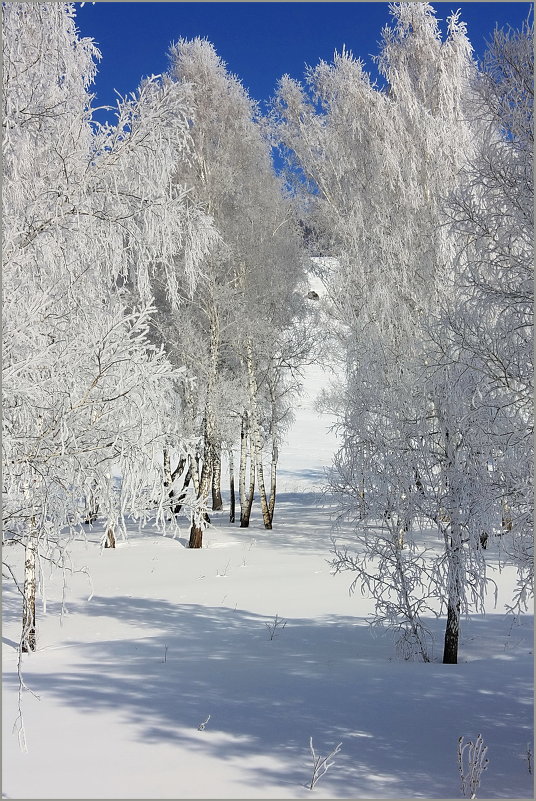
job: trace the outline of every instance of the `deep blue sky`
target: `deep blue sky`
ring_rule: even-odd
[[[370,54],[377,54],[381,28],[391,19],[387,3],[381,2],[149,2],[99,2],[82,7],[77,3],[77,24],[82,35],[94,38],[103,56],[93,91],[97,93],[96,104],[115,105],[114,88],[124,94],[136,89],[142,76],[161,73],[167,69],[167,52],[169,44],[181,37],[203,36],[210,40],[231,71],[238,76],[253,98],[265,102],[273,93],[277,81],[285,72],[298,79],[302,78],[305,64],[316,65],[320,59],[331,61],[335,49],[340,50],[343,44],[370,65]],[[532,4],[527,2],[469,2],[433,3],[438,19],[444,19],[454,10],[461,8],[463,19],[467,22],[469,36],[478,57],[484,52],[484,40],[489,37],[496,23],[518,27],[527,16]]]

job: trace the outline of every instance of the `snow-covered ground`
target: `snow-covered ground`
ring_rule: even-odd
[[[278,500],[273,532],[263,530],[258,509],[248,530],[227,524],[227,512],[215,513],[202,550],[186,549],[187,526],[176,539],[132,527],[129,538],[114,550],[100,551],[98,544],[102,531],[97,526],[72,546],[73,567],[89,569],[91,588],[85,573],[47,575],[47,614],[39,610],[38,651],[23,658],[22,709],[28,751],[19,748],[17,654],[20,602],[9,582],[4,586],[3,669],[3,797],[24,799],[281,798],[460,798],[456,753],[458,738],[483,736],[490,760],[477,795],[481,798],[532,798],[526,746],[532,742],[533,656],[532,616],[512,618],[503,613],[515,575],[509,568],[493,575],[499,586],[498,607],[464,622],[458,666],[397,661],[391,637],[373,634],[365,621],[373,602],[359,594],[349,598],[350,574],[332,576],[328,562],[331,532],[330,501],[319,492],[336,443],[329,419],[314,410],[314,398],[329,376],[325,367],[309,367],[302,400],[286,449],[282,449]],[[333,765],[311,793],[310,737],[322,757],[342,742]],[[440,656],[442,622],[430,621]],[[277,626],[271,638],[275,616],[287,624]]]

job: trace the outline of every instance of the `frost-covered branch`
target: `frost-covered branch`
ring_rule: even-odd
[[[315,752],[312,737],[310,737],[310,747],[313,763],[312,773],[310,782],[309,789],[313,790],[320,779],[335,762],[331,761],[340,751],[343,743],[339,743],[326,757],[322,757]]]

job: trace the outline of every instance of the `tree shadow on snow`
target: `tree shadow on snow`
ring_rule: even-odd
[[[327,483],[328,470],[325,468],[312,469],[308,468],[287,470],[279,468],[278,473],[279,477],[290,477],[294,480],[302,480],[320,482],[322,485]]]
[[[238,522],[229,525],[227,512],[216,512],[211,515],[212,529],[216,534],[219,528],[241,539],[246,543],[254,539],[259,543],[266,542],[284,549],[290,548],[294,551],[318,553],[329,559],[332,536],[336,536],[336,540],[350,544],[356,541],[351,526],[334,527],[335,509],[332,501],[318,492],[287,492],[278,494],[272,530],[266,530],[263,525],[260,510],[254,506],[250,527],[241,529]],[[209,528],[205,539],[210,546],[211,529]]]
[[[475,624],[501,658],[478,658],[457,666],[389,661],[392,643],[372,638],[370,629],[360,619],[336,615],[322,620],[292,619],[271,641],[266,618],[243,610],[123,597],[96,598],[70,612],[113,617],[135,626],[136,638],[76,645],[82,655],[69,670],[59,673],[25,673],[25,680],[41,697],[51,696],[90,714],[114,708],[135,728],[144,744],[166,742],[201,751],[223,760],[235,758],[244,781],[303,787],[310,777],[309,737],[323,757],[342,740],[342,750],[318,787],[336,797],[446,798],[459,796],[456,756],[457,736],[483,734],[490,755],[489,782],[483,779],[482,794],[488,797],[522,797],[530,788],[529,775],[518,753],[530,738],[532,686],[527,657],[498,646],[505,639],[495,620],[486,617]],[[274,757],[273,768],[249,767],[247,758],[261,754]],[[144,629],[160,629],[160,635],[139,638]],[[432,620],[430,624],[439,636],[440,624]],[[197,728],[210,715],[210,720],[202,732]],[[502,656],[511,661],[507,672]],[[8,675],[5,680],[16,682],[16,676]]]

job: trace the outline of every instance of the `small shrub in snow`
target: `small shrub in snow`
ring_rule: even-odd
[[[341,750],[342,743],[339,743],[326,757],[322,757],[316,754],[313,744],[312,737],[310,737],[310,748],[313,760],[313,769],[309,789],[312,790],[320,779],[334,763],[329,761]]]
[[[277,612],[274,618],[271,622],[265,624],[268,630],[270,637],[269,636],[270,641],[280,634],[285,627],[288,621],[279,618]]]
[[[485,746],[481,734],[479,734],[474,744],[471,740],[465,744],[463,736],[458,739],[458,763],[461,780],[461,789],[464,797],[472,799],[476,798],[476,791],[480,784],[480,779],[483,772],[487,767],[488,761],[486,756],[487,752],[487,746]]]

